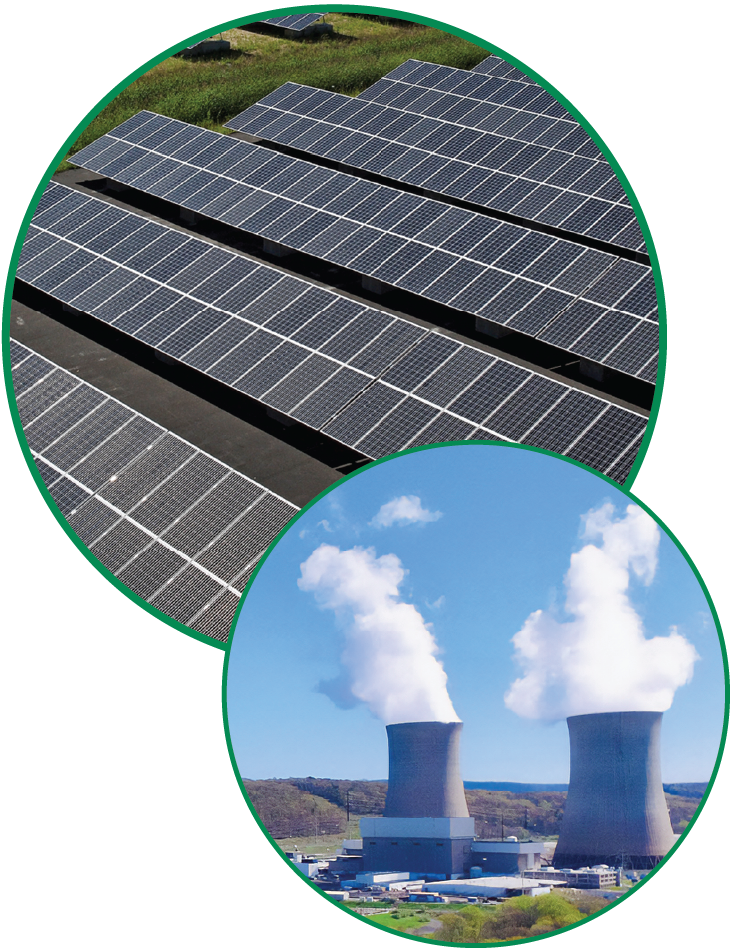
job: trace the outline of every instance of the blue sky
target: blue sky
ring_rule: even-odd
[[[384,725],[363,703],[341,709],[317,686],[340,675],[345,632],[345,618],[318,603],[313,592],[298,587],[302,564],[324,543],[346,550],[374,547],[376,557],[394,554],[407,572],[399,588],[399,600],[415,606],[437,641],[454,709],[463,721],[462,768],[465,781],[567,782],[569,762],[566,725],[522,718],[504,705],[504,693],[520,674],[511,640],[534,610],[553,610],[563,620],[564,583],[571,555],[589,542],[581,537],[582,515],[610,501],[620,518],[629,504],[628,497],[601,478],[561,460],[536,452],[489,445],[466,445],[417,451],[370,467],[337,486],[297,520],[264,563],[245,600],[232,641],[228,672],[227,701],[231,736],[241,775],[247,778],[306,776],[381,780],[387,777],[387,749]],[[629,596],[648,637],[665,636],[673,625],[699,654],[691,681],[679,687],[663,724],[662,767],[665,782],[708,780],[718,751],[724,707],[723,667],[717,633],[704,594],[681,553],[663,533],[654,578],[648,586],[632,574]],[[417,497],[430,518],[410,523],[378,514],[385,504],[402,497]]]

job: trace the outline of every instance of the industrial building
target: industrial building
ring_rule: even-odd
[[[510,874],[523,873],[540,868],[544,847],[543,842],[520,842],[513,839],[499,841],[475,840],[472,845],[470,863],[471,867],[476,867],[487,873],[503,873]]]
[[[431,892],[462,897],[478,897],[484,899],[506,898],[525,895],[536,896],[551,892],[552,886],[548,883],[544,883],[540,880],[520,877],[492,876],[464,880],[440,881],[425,884],[424,890]]]
[[[660,746],[662,713],[624,711],[571,716],[567,720],[570,739],[570,782],[561,830],[555,852],[554,865],[561,868],[590,867],[601,864],[639,869],[654,867],[672,847],[674,838],[662,784]]]
[[[596,868],[583,868],[575,870],[545,867],[524,872],[525,877],[549,882],[556,885],[564,883],[573,888],[586,889],[600,889],[607,887],[620,886],[623,871],[619,868],[600,867]]]

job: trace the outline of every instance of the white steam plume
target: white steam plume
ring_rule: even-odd
[[[507,707],[522,717],[555,720],[571,715],[613,711],[665,711],[670,707],[676,688],[691,680],[694,662],[699,658],[693,646],[672,627],[668,635],[645,638],[643,622],[627,597],[631,571],[647,586],[655,576],[660,533],[654,521],[638,506],[629,504],[623,517],[615,520],[613,504],[607,503],[584,516],[583,539],[600,541],[600,546],[590,542],[570,557],[570,566],[565,578],[566,595],[565,609],[574,619],[562,623],[544,610],[533,611],[513,639],[515,656],[525,675],[513,682],[504,698]]]
[[[300,590],[313,592],[319,603],[343,616],[346,620],[345,645],[341,657],[344,673],[335,681],[321,684],[321,689],[343,707],[362,701],[386,724],[422,721],[458,722],[446,687],[447,676],[437,656],[438,646],[431,631],[414,605],[399,601],[399,587],[406,573],[398,557],[392,553],[377,557],[374,549],[355,548],[342,551],[336,546],[321,544],[301,566]]]

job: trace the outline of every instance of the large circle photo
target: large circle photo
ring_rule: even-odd
[[[5,355],[13,420],[31,471],[59,522],[88,559],[140,606],[189,635],[223,649],[239,598],[267,546],[306,503],[344,475],[393,452],[442,441],[498,439],[555,451],[624,484],[632,483],[649,443],[660,398],[664,350],[661,280],[653,243],[630,184],[590,122],[530,68],[490,42],[428,19],[352,6],[335,14],[301,9],[222,23],[163,52],[107,97],[61,148],[24,221],[11,271],[13,299],[6,311]]]
[[[722,639],[703,581],[671,533],[641,502],[605,478],[551,454],[494,442],[425,447],[376,462],[340,482],[300,513],[262,560],[246,591],[228,648],[224,682],[224,713],[232,761],[246,801],[268,838],[295,873],[321,895],[375,927],[440,943],[490,943],[537,938],[586,923],[650,886],[692,828],[718,769],[724,737],[727,678]]]

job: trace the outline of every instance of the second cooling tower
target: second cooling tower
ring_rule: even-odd
[[[450,875],[463,872],[468,864],[475,822],[469,817],[460,770],[459,747],[462,722],[413,722],[388,725],[389,767],[388,788],[383,818],[362,818],[361,825],[365,870],[397,870]]]
[[[554,859],[555,867],[576,867],[603,864],[641,869],[655,866],[673,845],[674,838],[662,784],[660,749],[662,712],[611,712],[572,716],[567,719],[570,739],[570,779],[564,815]]]

